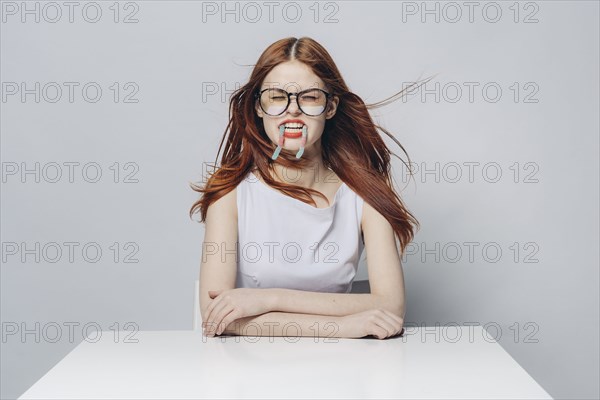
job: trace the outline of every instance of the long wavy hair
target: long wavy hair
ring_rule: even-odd
[[[273,163],[280,163],[284,168],[301,169],[309,168],[311,161],[305,158],[296,159],[293,153],[282,150],[276,161],[270,159],[276,146],[266,134],[262,121],[255,109],[257,100],[254,95],[260,88],[267,74],[276,66],[286,61],[297,60],[307,65],[324,83],[331,93],[339,98],[337,110],[334,116],[326,121],[321,140],[322,155],[324,166],[334,171],[354,192],[386,218],[392,227],[399,242],[401,255],[414,236],[414,228],[419,229],[419,222],[408,210],[394,189],[391,172],[390,154],[396,156],[408,167],[405,161],[389,150],[377,130],[381,130],[399,146],[407,157],[410,166],[410,157],[398,140],[386,130],[373,122],[368,110],[386,105],[399,98],[407,91],[419,86],[418,82],[413,83],[394,95],[382,101],[368,105],[357,95],[350,91],[329,53],[316,41],[308,37],[288,37],[271,44],[261,55],[254,67],[248,82],[233,93],[229,105],[229,121],[220,144],[213,169],[204,186],[190,183],[191,188],[203,195],[190,208],[190,216],[199,211],[201,215],[200,222],[205,222],[208,208],[211,204],[235,188],[245,177],[249,171],[256,168],[266,183],[283,193],[306,203],[317,206],[310,194],[327,198],[321,192],[300,186],[281,183],[272,178]],[[218,169],[216,163],[224,142],[225,147]],[[421,83],[429,81],[432,76]]]

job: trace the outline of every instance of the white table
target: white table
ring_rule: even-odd
[[[114,331],[103,331],[100,340],[95,343],[84,341],[79,345],[19,398],[23,399],[156,398],[372,398],[484,398],[552,399],[480,326],[442,327],[407,327],[404,336],[388,339],[331,339],[298,337],[252,337],[246,336],[206,337],[199,331],[139,331],[134,337],[139,343],[124,343],[124,337],[132,332],[123,330],[115,343]],[[438,338],[433,333],[437,328]]]

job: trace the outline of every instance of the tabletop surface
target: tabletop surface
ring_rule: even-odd
[[[397,398],[552,399],[481,326],[407,328],[404,336],[381,340],[373,338],[351,339],[335,339],[300,337],[256,337],[246,336],[204,337],[201,331],[140,331],[126,340],[131,331],[98,331],[98,341],[85,339],[72,351],[19,398],[21,399],[160,398]]]

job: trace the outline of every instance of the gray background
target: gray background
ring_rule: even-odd
[[[4,85],[1,107],[2,205],[1,317],[4,331],[14,326],[40,332],[39,344],[34,334],[6,336],[2,343],[2,398],[18,397],[81,341],[85,323],[108,330],[131,322],[141,330],[191,330],[193,283],[198,275],[204,229],[186,214],[196,197],[187,184],[202,179],[204,165],[213,161],[226,123],[229,92],[246,81],[260,53],[271,43],[286,36],[311,36],[327,48],[353,91],[369,103],[383,99],[417,78],[438,74],[426,89],[373,112],[374,118],[398,137],[420,169],[409,183],[401,163],[394,159],[394,176],[408,206],[422,225],[404,262],[408,303],[407,322],[427,325],[475,322],[501,332],[498,342],[555,398],[598,398],[599,351],[598,246],[598,132],[599,9],[597,1],[519,3],[516,23],[514,2],[478,3],[471,22],[463,2],[461,19],[452,23],[456,11],[442,3],[427,2],[440,16],[405,13],[408,2],[320,2],[316,23],[313,2],[295,3],[303,13],[296,23],[294,8],[282,9],[289,3],[278,3],[271,21],[266,6],[257,22],[255,10],[233,2],[227,5],[240,11],[226,16],[203,14],[203,8],[222,3],[143,1],[121,4],[117,23],[110,2],[97,2],[103,13],[98,23],[87,22],[82,16],[83,2],[76,8],[72,23],[64,5],[62,19],[52,24],[55,11],[38,2],[40,21],[7,12],[3,1],[1,79]],[[47,85],[38,103],[31,95],[7,95],[7,82]],[[103,88],[98,102],[85,101],[81,88],[91,81]],[[91,243],[103,250],[98,262],[82,256],[82,246]],[[49,82],[57,82],[63,89],[63,97],[53,104],[54,91]],[[133,92],[127,82],[137,84],[136,103],[126,102],[124,95]],[[65,162],[80,163],[70,183]],[[95,162],[103,176],[93,184],[95,170],[81,168]],[[79,82],[70,103],[65,82]],[[72,263],[65,242],[78,242]],[[21,168],[34,169],[37,162],[41,173],[20,176]],[[55,263],[53,243],[58,243],[64,254]],[[55,162],[63,167],[60,179],[53,183]],[[123,18],[134,11],[138,22],[124,23]],[[79,323],[69,339],[67,323]],[[52,343],[57,323],[63,335]],[[492,21],[497,7],[503,12],[497,23]],[[94,6],[87,6],[87,19],[94,18]],[[121,87],[115,104],[112,84]],[[439,166],[439,175],[422,172]],[[7,174],[15,164],[19,169],[16,175]],[[359,278],[367,278],[363,261]],[[25,254],[38,243],[41,250]],[[395,153],[401,151],[386,138]],[[85,254],[94,258],[94,246]],[[472,180],[467,165],[474,165]]]

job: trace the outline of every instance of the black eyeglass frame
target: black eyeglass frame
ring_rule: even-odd
[[[306,89],[297,93],[289,93],[283,89],[277,88],[266,88],[260,91],[255,92],[255,99],[257,99],[260,107],[263,112],[270,116],[277,116],[281,115],[287,111],[291,102],[291,96],[295,96],[296,104],[301,112],[306,115],[311,116],[318,116],[323,114],[327,110],[327,106],[330,100],[334,95],[323,90],[318,88],[312,88]],[[316,115],[307,114],[301,107],[298,101],[298,97],[309,92],[317,90],[325,94],[326,98],[326,104],[324,110],[320,113]],[[263,108],[261,103],[260,98],[264,92],[270,90],[278,90],[287,95],[287,105],[281,113],[274,115],[270,114]]]

